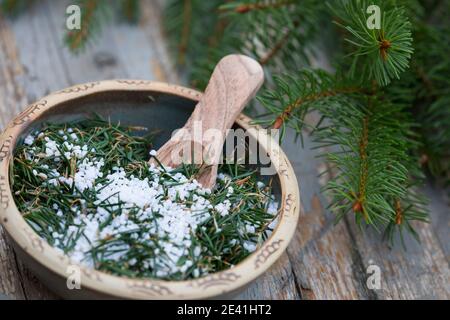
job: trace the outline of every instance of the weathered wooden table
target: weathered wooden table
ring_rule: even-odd
[[[314,152],[308,150],[309,140],[304,150],[288,136],[284,147],[295,167],[301,190],[302,210],[297,232],[287,251],[273,268],[239,297],[245,299],[408,299],[424,298],[450,299],[450,278],[449,263],[450,243],[449,228],[450,220],[449,207],[444,198],[444,192],[431,186],[423,190],[431,199],[430,209],[432,223],[417,228],[423,243],[419,244],[410,238],[406,238],[407,252],[400,247],[391,249],[379,240],[379,235],[369,232],[362,233],[355,225],[351,216],[334,226],[334,216],[325,210],[327,200],[319,193],[326,177],[318,179],[318,173],[327,166],[317,159]],[[161,28],[161,1],[143,1],[142,20],[139,26],[116,24],[106,27],[95,45],[80,56],[73,56],[63,47],[62,40],[64,31],[66,2],[46,0],[38,3],[32,10],[12,21],[0,16],[0,129],[28,104],[49,93],[79,83],[103,79],[120,78],[150,79],[178,83],[182,82],[172,68]],[[53,294],[28,271],[16,257],[0,227],[0,293],[14,299],[52,299],[57,297]],[[380,267],[381,287],[378,291],[367,288],[368,268],[371,264]]]

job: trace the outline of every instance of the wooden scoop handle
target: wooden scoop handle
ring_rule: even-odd
[[[192,157],[198,157],[193,160],[197,164],[199,160],[210,169],[203,172],[199,180],[206,188],[214,185],[217,173],[217,166],[219,162],[227,132],[243,109],[254,96],[264,81],[264,75],[262,67],[254,59],[241,55],[227,55],[216,66],[206,89],[194,111],[182,130],[177,134],[158,151],[157,158],[165,165],[173,167],[181,164],[173,161],[173,152],[178,150],[182,147],[186,147],[185,143],[202,145],[199,149],[201,154],[193,153],[183,160],[192,161]],[[199,133],[201,127],[201,135]]]

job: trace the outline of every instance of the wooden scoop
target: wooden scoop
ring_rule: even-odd
[[[243,109],[254,96],[261,86],[264,80],[263,70],[258,62],[244,55],[227,55],[216,66],[206,89],[204,93],[184,127],[176,132],[169,141],[158,150],[156,157],[164,166],[177,167],[183,163],[192,163],[202,165],[197,179],[205,188],[212,188],[216,180],[218,166],[227,132]],[[150,161],[155,163],[154,158]]]

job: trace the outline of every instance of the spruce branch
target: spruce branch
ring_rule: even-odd
[[[317,144],[325,146],[335,146],[337,150],[326,154],[327,160],[338,173],[328,184],[325,189],[333,198],[331,209],[336,212],[338,220],[349,212],[353,212],[358,223],[364,223],[372,226],[379,230],[391,231],[394,226],[400,226],[409,225],[411,220],[426,221],[427,214],[425,208],[414,198],[410,197],[409,193],[415,183],[421,183],[421,177],[418,170],[418,165],[409,154],[410,150],[414,148],[411,144],[410,134],[413,124],[403,106],[393,104],[376,95],[363,97],[358,94],[349,100],[341,100],[339,111],[333,106],[323,104],[320,112],[327,120],[327,124],[315,130],[314,134]]]
[[[410,153],[417,149],[413,134],[414,123],[407,112],[404,104],[395,104],[386,99],[382,91],[378,93],[376,87],[355,86],[354,81],[338,75],[333,75],[321,70],[303,70],[295,74],[287,74],[281,77],[275,77],[275,87],[262,93],[258,99],[272,117],[257,122],[284,131],[286,126],[293,128],[300,136],[305,127],[312,128],[312,133],[315,143],[321,147],[332,148],[324,156],[335,174],[324,189],[332,198],[331,209],[337,213],[337,221],[350,212],[354,213],[357,222],[373,226],[378,230],[385,230],[391,239],[395,230],[411,229],[410,221],[415,220],[426,221],[426,213],[423,202],[409,195],[415,183],[420,184],[422,180],[417,161]],[[322,119],[316,124],[308,124],[305,120],[306,114],[317,111]]]
[[[392,246],[395,242],[395,236],[398,234],[403,245],[405,248],[404,239],[404,232],[411,234],[417,241],[421,241],[413,225],[416,222],[421,222],[428,223],[429,221],[428,216],[425,209],[427,202],[425,198],[417,192],[415,184],[408,186],[408,192],[405,198],[407,200],[393,199],[395,211],[395,220],[389,222],[389,223],[385,230],[384,236]]]
[[[84,49],[88,42],[92,40],[96,33],[101,32],[101,25],[104,19],[108,17],[107,13],[109,4],[103,0],[78,0],[77,4],[81,9],[82,18],[81,19],[81,28],[78,30],[73,30],[68,32],[65,37],[65,41],[69,49],[73,52],[77,53]]]
[[[351,0],[335,2],[329,6],[340,20],[335,22],[339,26],[347,31],[348,35],[345,39],[350,46],[347,58],[352,60],[349,63],[352,76],[362,81],[367,81],[376,80],[380,85],[384,86],[390,83],[393,78],[399,79],[401,73],[409,67],[409,62],[413,53],[411,24],[403,8],[390,5],[391,0],[386,2],[380,1]],[[381,28],[370,30],[367,25],[369,15],[366,11],[368,7],[373,4],[378,5],[381,9]]]
[[[403,74],[401,80],[394,81],[387,89],[389,99],[409,105],[416,119],[420,126],[417,130],[419,134],[417,139],[422,141],[422,145],[418,151],[422,164],[433,176],[446,179],[450,184],[450,152],[448,147],[450,143],[450,110],[448,106],[450,102],[450,81],[448,77],[450,73],[450,58],[447,47],[441,44],[450,43],[450,23],[447,18],[450,11],[450,2],[424,6],[422,11],[415,7],[408,9],[411,16],[415,18],[413,26],[414,46],[414,57],[411,63],[411,68]]]
[[[369,220],[369,216],[365,205],[366,199],[367,184],[369,172],[368,150],[369,128],[369,117],[365,116],[362,120],[362,126],[361,135],[359,143],[359,147],[360,169],[359,177],[358,190],[356,195],[353,191],[351,196],[354,196],[355,200],[352,205],[352,209],[355,214],[362,213],[367,222]]]
[[[271,48],[261,57],[259,59],[260,64],[264,66],[265,65],[275,57],[279,51],[281,51],[286,44],[289,40],[292,35],[292,33],[299,25],[299,21],[294,21],[293,24],[293,28],[288,29],[282,37],[274,44],[272,48]]]
[[[316,102],[320,103],[342,94],[358,92],[365,89],[353,86],[342,78],[338,76],[334,76],[322,70],[310,70],[304,69],[295,74],[289,73],[279,76],[274,76],[274,88],[266,90],[262,94],[258,96],[258,100],[266,109],[272,117],[256,121],[263,125],[278,129],[282,128],[284,133],[284,126],[292,127],[300,135],[304,127],[304,118]]]
[[[447,49],[440,44],[445,43],[450,43],[450,23],[448,21],[443,25],[432,28],[424,26],[415,32],[418,38],[417,47],[417,56],[418,62],[415,66],[414,71],[418,80],[415,86],[409,87],[416,89],[409,93],[415,97],[414,104],[418,110],[417,114],[418,118],[422,125],[421,129],[424,142],[424,153],[426,157],[425,164],[430,171],[435,176],[439,177],[445,176],[450,183],[450,108],[450,80],[448,76],[450,73],[450,60]],[[447,12],[450,12],[450,6]]]
[[[323,8],[323,1],[309,0],[293,1],[274,0],[270,1],[255,0],[251,1],[238,1],[225,4],[220,7],[223,15],[227,17],[235,24],[240,26],[242,41],[241,49],[255,57],[261,64],[266,65],[274,70],[285,69],[309,65],[312,48],[306,45],[314,40],[315,31]]]

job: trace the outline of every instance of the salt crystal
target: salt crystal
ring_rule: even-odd
[[[249,241],[244,241],[243,245],[244,249],[250,252],[252,252],[256,250],[256,245],[253,243]]]
[[[254,231],[256,231],[254,226],[247,224],[245,225],[246,229],[247,234],[248,233],[252,233],[252,234],[256,232]]]
[[[24,143],[27,145],[31,146],[34,142],[34,137],[31,135],[29,135],[25,138]]]
[[[272,215],[276,215],[278,211],[278,202],[272,201],[271,202],[270,201],[267,209],[267,213],[271,214]]]

